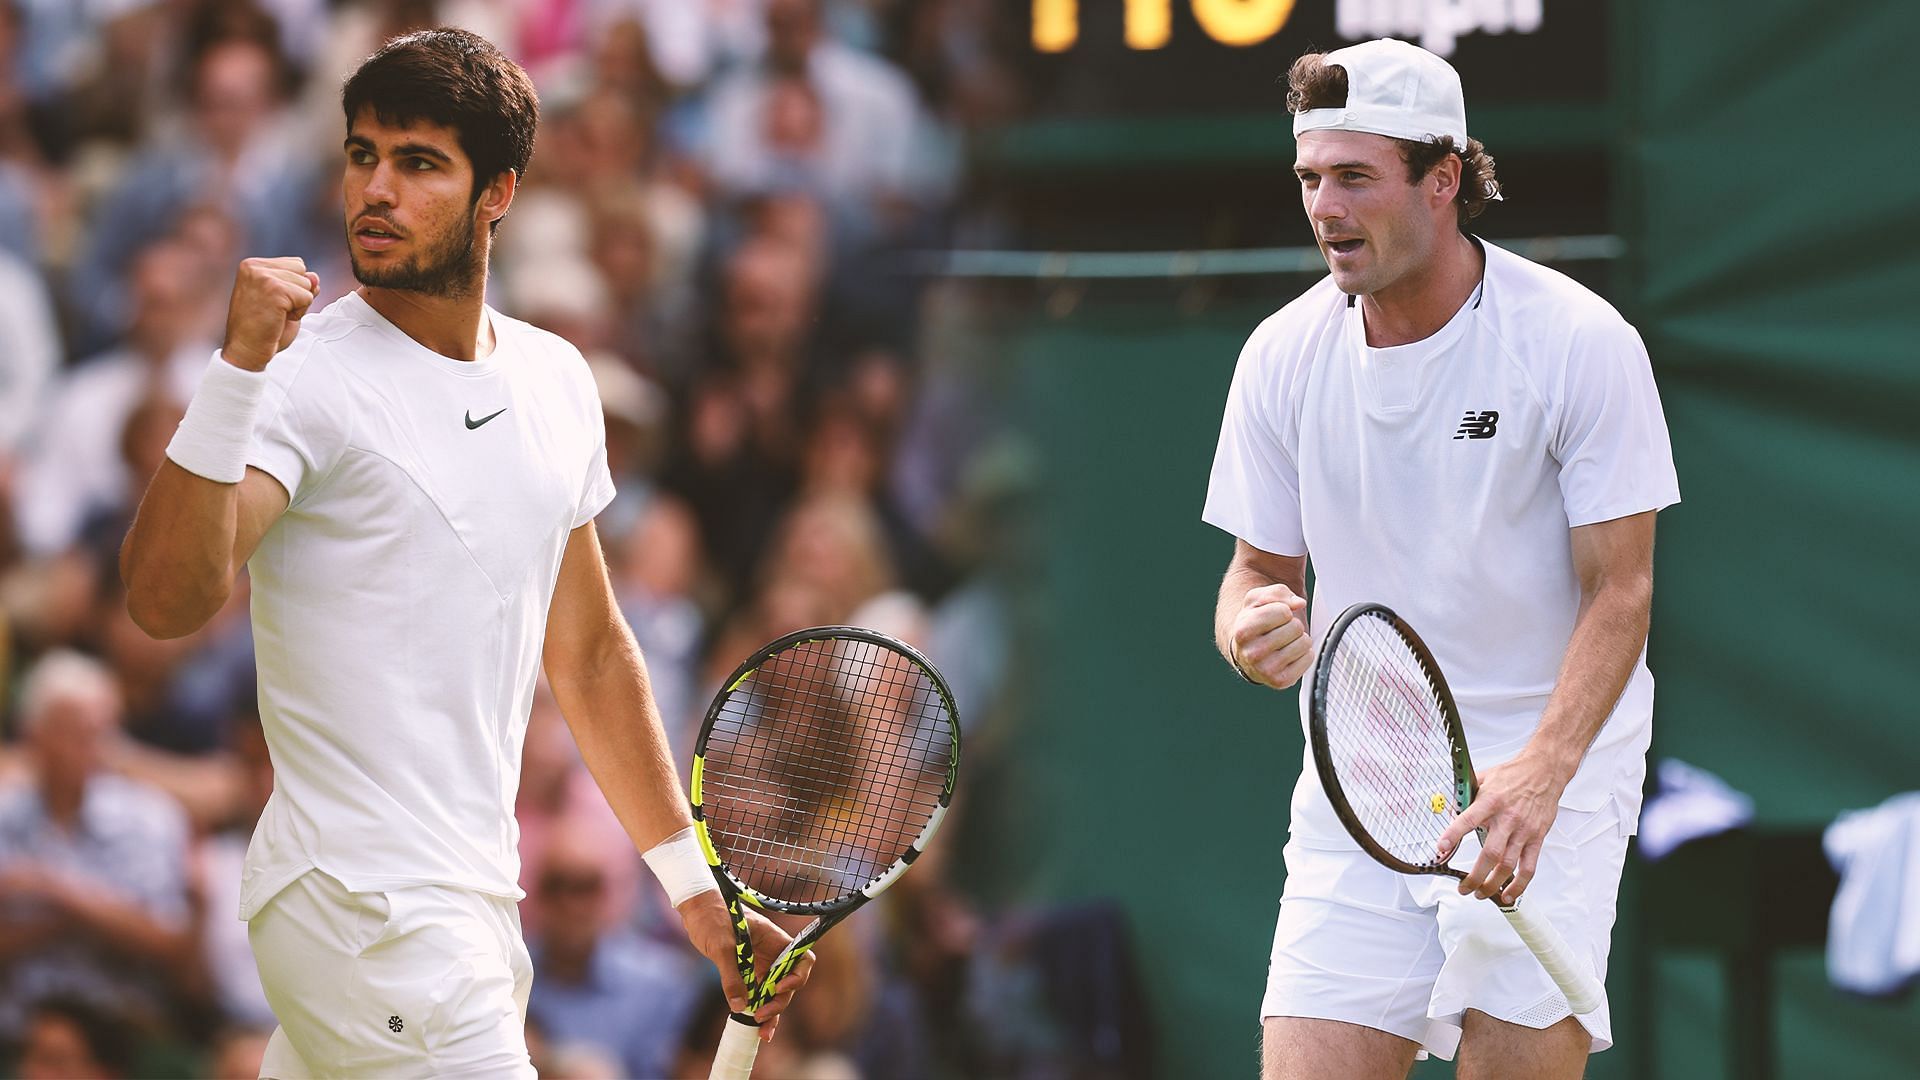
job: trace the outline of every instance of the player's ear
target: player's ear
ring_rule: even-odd
[[[1447,204],[1452,202],[1459,196],[1463,173],[1463,161],[1459,155],[1450,153],[1443,156],[1426,178],[1430,192],[1438,204]]]
[[[511,170],[504,170],[498,174],[481,190],[477,203],[481,222],[493,223],[505,216],[517,190],[518,174]]]

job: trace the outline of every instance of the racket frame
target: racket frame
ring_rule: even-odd
[[[1334,665],[1327,663],[1350,625],[1362,618],[1381,618],[1406,642],[1440,703],[1449,745],[1456,803],[1463,813],[1476,795],[1476,780],[1460,715],[1450,689],[1430,650],[1408,623],[1384,604],[1362,602],[1349,606],[1336,620],[1324,638],[1316,664],[1309,706],[1309,738],[1318,776],[1339,820],[1352,837],[1369,855],[1388,867],[1405,874],[1448,874],[1462,879],[1466,875],[1441,862],[1425,865],[1409,863],[1395,856],[1368,833],[1348,799],[1334,767],[1326,724],[1325,707]]]
[[[774,988],[831,927],[892,885],[921,854],[944,819],[955,790],[961,745],[959,714],[950,689],[942,675],[921,651],[891,636],[867,628],[831,624],[792,632],[763,646],[735,669],[708,707],[695,746],[690,785],[690,808],[699,844],[725,900],[735,935],[735,961],[750,996],[747,1012],[731,1016],[738,1024],[757,1026],[751,1014],[774,996]],[[715,724],[736,690],[770,660],[797,646],[822,641],[861,641],[899,653],[914,663],[933,685],[952,722],[948,765],[935,809],[908,849],[864,886],[828,901],[794,902],[765,895],[745,884],[727,868],[706,822],[703,784],[706,749]],[[755,959],[744,903],[770,912],[815,917],[772,962],[764,979],[755,979]]]
[[[1406,621],[1384,604],[1363,602],[1351,605],[1339,615],[1321,643],[1308,710],[1309,739],[1321,784],[1339,820],[1359,846],[1378,862],[1401,873],[1447,876],[1463,881],[1468,874],[1440,860],[1423,866],[1396,857],[1368,833],[1346,796],[1333,764],[1326,724],[1325,708],[1333,667],[1329,662],[1349,626],[1361,618],[1381,618],[1388,622],[1408,646],[1439,701],[1450,749],[1458,811],[1464,814],[1478,791],[1460,714],[1444,674],[1424,642]],[[1508,905],[1497,896],[1487,898],[1499,908],[1566,998],[1574,1015],[1590,1014],[1604,1002],[1604,986],[1590,968],[1548,921],[1520,908],[1518,901]],[[1484,829],[1475,830],[1484,843]]]

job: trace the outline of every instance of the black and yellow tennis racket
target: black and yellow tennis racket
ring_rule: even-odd
[[[1325,636],[1319,652],[1309,707],[1309,737],[1318,773],[1333,808],[1350,835],[1373,858],[1399,873],[1467,877],[1438,856],[1438,843],[1445,830],[1475,798],[1476,780],[1459,714],[1448,685],[1427,647],[1404,620],[1383,605],[1362,602],[1343,611]],[[1599,1007],[1603,986],[1549,922],[1494,900],[1567,999],[1574,1013],[1584,1015]]]
[[[696,744],[691,783],[692,814],[700,841],[727,903],[735,931],[737,964],[750,995],[747,1010],[731,1015],[710,1076],[745,1080],[759,1048],[754,1012],[772,998],[777,984],[826,931],[892,884],[922,852],[950,806],[957,774],[961,736],[951,691],[927,658],[908,645],[872,630],[835,625],[799,631],[768,644],[738,668],[710,706]],[[815,916],[759,978],[742,902],[770,911]]]

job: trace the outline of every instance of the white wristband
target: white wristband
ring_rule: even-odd
[[[717,891],[718,885],[696,836],[695,827],[688,826],[643,853],[643,858],[666,892],[672,906],[677,907],[687,899],[708,891]]]
[[[191,474],[222,483],[238,483],[245,475],[247,453],[251,445],[256,408],[270,381],[264,373],[248,371],[229,363],[216,351],[167,449],[167,457]]]

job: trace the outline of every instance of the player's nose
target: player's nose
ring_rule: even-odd
[[[362,191],[362,197],[368,205],[392,205],[396,188],[395,181],[395,166],[390,162],[382,161],[374,167]]]
[[[1310,218],[1315,221],[1336,220],[1345,216],[1345,207],[1336,185],[1322,183],[1310,194],[1307,208]]]

